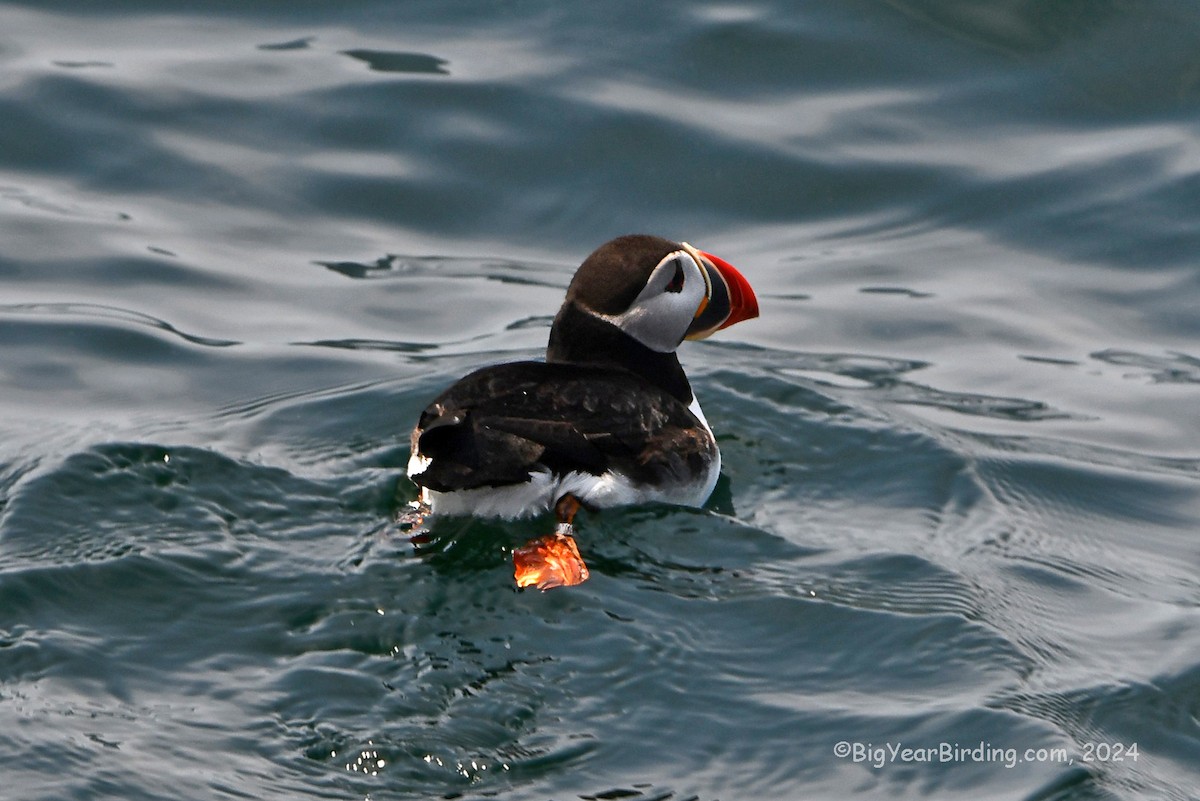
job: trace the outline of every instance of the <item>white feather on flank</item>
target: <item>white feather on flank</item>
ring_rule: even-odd
[[[416,451],[414,442],[414,449],[411,453],[407,466],[407,474],[410,479],[424,472],[432,463],[432,459]]]
[[[513,519],[534,516],[550,510],[563,495],[571,493],[588,505],[600,508],[658,502],[697,507],[703,505],[711,494],[719,476],[721,462],[719,451],[701,481],[657,487],[635,485],[628,477],[609,471],[597,476],[576,470],[558,477],[548,469],[534,471],[527,482],[497,487],[483,487],[446,492],[441,492],[421,487],[420,499],[436,514],[467,515]],[[420,475],[433,461],[427,456],[414,451],[408,463],[407,472],[410,478]],[[688,408],[705,429],[712,433],[697,400],[694,396]]]

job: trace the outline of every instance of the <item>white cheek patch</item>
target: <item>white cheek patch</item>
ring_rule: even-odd
[[[646,346],[658,352],[673,352],[682,341],[700,304],[707,294],[703,271],[689,253],[681,250],[668,255],[656,266],[645,286],[626,311],[616,315],[601,315]],[[678,292],[667,289],[675,277],[677,268],[683,269],[683,286]]]

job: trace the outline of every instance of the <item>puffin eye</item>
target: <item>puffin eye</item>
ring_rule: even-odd
[[[675,270],[674,274],[664,290],[668,292],[678,293],[682,291],[684,286],[684,273],[681,262],[678,258],[674,262]]]

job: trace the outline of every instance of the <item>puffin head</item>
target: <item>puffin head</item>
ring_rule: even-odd
[[[647,235],[628,235],[609,241],[593,252],[579,267],[568,289],[565,305],[573,303],[584,311],[610,323],[651,350],[666,353],[673,352],[684,339],[700,339],[740,321],[758,317],[757,299],[747,280],[728,262],[687,244]]]

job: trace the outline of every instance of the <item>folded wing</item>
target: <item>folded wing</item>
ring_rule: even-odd
[[[426,407],[413,434],[414,451],[430,460],[424,471],[410,477],[420,485],[442,492],[488,486],[500,486],[528,481],[531,472],[547,469],[560,474],[576,471],[599,475],[612,470],[649,485],[688,480],[703,470],[716,445],[681,402],[627,370],[573,364],[518,362],[480,369],[459,381]]]

